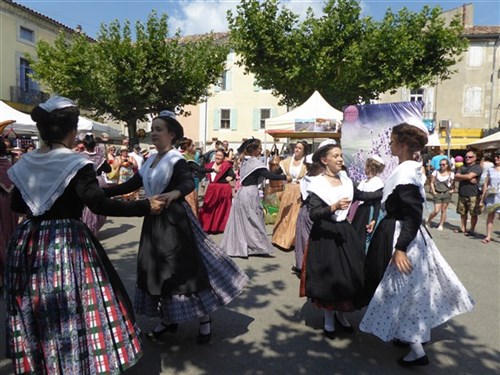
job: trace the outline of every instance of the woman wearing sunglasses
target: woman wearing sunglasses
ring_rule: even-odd
[[[434,209],[427,219],[427,224],[430,228],[432,220],[441,212],[441,216],[437,230],[441,231],[443,230],[443,226],[446,220],[447,210],[448,206],[451,201],[451,197],[453,192],[454,180],[454,174],[451,169],[448,159],[442,159],[439,163],[439,169],[432,172],[431,177],[430,189],[434,199]]]

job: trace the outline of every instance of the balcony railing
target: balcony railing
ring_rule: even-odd
[[[49,99],[50,95],[41,91],[28,89],[16,86],[10,86],[10,100],[13,102],[26,104],[33,105],[37,105],[40,103],[44,102]]]

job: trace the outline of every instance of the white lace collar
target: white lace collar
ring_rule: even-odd
[[[42,154],[39,150],[37,150],[24,154],[19,161],[12,166],[8,171],[9,177],[20,191],[24,200],[34,216],[40,216],[51,208],[54,203],[62,194],[72,179],[82,167],[92,162],[82,155],[66,148],[58,148]]]

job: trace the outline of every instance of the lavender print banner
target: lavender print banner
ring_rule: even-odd
[[[410,118],[422,118],[423,102],[418,101],[416,102],[402,102],[382,104],[356,105],[352,105],[345,108],[344,113],[344,120],[342,126],[341,144],[343,149],[344,159],[349,175],[354,182],[357,183],[366,178],[364,171],[365,162],[370,155],[377,154],[383,158],[386,164],[385,170],[380,177],[384,180],[392,171],[397,166],[398,162],[397,157],[392,157],[389,144],[391,131],[392,127],[405,121]]]

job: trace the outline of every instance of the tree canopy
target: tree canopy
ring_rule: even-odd
[[[188,38],[181,38],[179,30],[170,38],[167,23],[168,17],[165,13],[159,18],[154,10],[145,24],[137,21],[135,29],[135,39],[133,40],[130,22],[125,20],[123,27],[117,19],[108,25],[102,24],[96,42],[83,34],[76,34],[70,38],[61,32],[53,45],[43,40],[39,41],[36,46],[37,58],[30,57],[30,64],[34,71],[34,78],[55,92],[77,101],[80,107],[93,111],[98,115],[107,114],[118,120],[127,122],[130,137],[135,137],[137,119],[144,119],[147,114],[159,112],[164,109],[196,104],[209,93],[209,86],[218,82],[225,68],[225,63],[229,50],[227,44],[217,40],[213,34]]]
[[[281,104],[295,105],[304,101],[317,89],[331,105],[340,107],[347,104],[366,102],[377,97],[382,93],[402,87],[415,88],[449,78],[453,72],[453,66],[467,46],[467,42],[462,36],[463,29],[459,17],[454,18],[448,26],[441,16],[441,8],[424,6],[418,14],[404,8],[397,13],[387,10],[383,20],[375,21],[369,17],[361,17],[361,8],[357,0],[326,0],[322,17],[316,17],[310,8],[302,22],[298,15],[279,5],[279,0],[242,0],[234,12],[228,11],[231,45],[241,57],[238,64],[255,75],[257,84],[264,88],[273,90],[273,94],[279,97]]]

